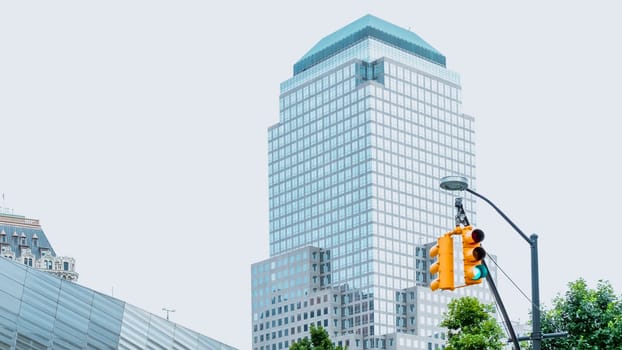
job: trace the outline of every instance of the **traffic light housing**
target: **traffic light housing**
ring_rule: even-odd
[[[450,232],[438,238],[436,245],[431,248],[429,254],[431,258],[438,257],[436,262],[430,266],[429,270],[431,274],[438,274],[438,277],[429,284],[432,291],[439,289],[444,290],[454,290],[454,261],[453,240]]]
[[[484,232],[480,229],[475,229],[470,225],[462,229],[463,260],[464,262],[464,278],[466,286],[482,283],[483,279],[488,275],[488,270],[482,261],[486,255],[486,251],[480,246],[484,238]]]

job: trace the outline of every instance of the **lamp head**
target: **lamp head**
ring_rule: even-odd
[[[440,179],[440,188],[450,191],[462,191],[468,189],[468,181],[466,177],[462,176],[447,176]]]

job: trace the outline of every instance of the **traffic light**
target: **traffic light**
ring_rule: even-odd
[[[488,270],[482,262],[486,255],[486,251],[480,246],[484,238],[484,232],[479,229],[475,229],[471,226],[467,226],[462,229],[462,238],[464,262],[464,276],[465,284],[468,285],[480,284],[484,278],[488,275]]]
[[[430,285],[431,290],[434,291],[440,288],[442,290],[454,290],[454,266],[453,243],[451,233],[448,233],[438,239],[437,243],[438,244],[431,248],[429,254],[431,258],[439,257],[434,264],[432,264],[429,270],[431,274],[438,274],[438,276]]]

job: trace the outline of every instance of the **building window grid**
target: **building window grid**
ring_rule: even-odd
[[[370,145],[367,139],[369,136],[369,132],[362,129],[366,121],[362,120],[350,130],[346,130],[333,136],[323,137],[313,143],[308,150],[298,152],[283,158],[275,157],[271,165],[271,186],[281,185],[286,180],[290,178],[289,174],[295,166],[300,168],[300,176],[308,176],[309,173],[314,170],[310,165],[316,162],[316,169],[320,164],[338,161],[345,161],[345,157],[351,154],[345,155],[345,149],[349,149],[350,153],[363,151]],[[331,146],[332,143],[336,144],[339,143],[344,145],[335,151]],[[290,145],[284,145],[279,149],[287,149]],[[344,153],[336,158],[336,152]],[[311,151],[317,155],[310,156]],[[351,140],[344,143],[344,139]],[[295,159],[300,159],[300,161],[292,161]],[[357,135],[353,135],[356,131]]]
[[[288,201],[290,202],[281,203],[281,208],[278,208],[277,211],[282,208],[286,209],[287,207],[293,203],[296,203],[297,198],[293,198]],[[364,153],[359,152],[360,156],[358,157],[363,158],[359,160],[359,166],[364,165]],[[294,224],[297,220],[292,219],[294,218],[289,218],[290,223],[290,226]],[[346,170],[348,172],[352,172],[352,169],[358,165],[354,163],[354,166]],[[328,177],[323,178],[325,179],[321,179],[316,182],[318,183],[321,181],[328,181]],[[283,223],[275,222],[277,223],[275,223],[277,227],[283,226]],[[306,174],[301,174],[299,178],[303,179]],[[294,215],[298,215],[297,213],[300,211],[292,211]],[[285,226],[287,226],[287,216],[285,216],[285,222],[286,222]],[[272,205],[272,208],[276,209],[274,204],[270,204]],[[349,180],[347,179],[342,179],[342,182]],[[271,203],[275,203],[275,200],[271,200]],[[347,156],[345,156],[341,158],[345,158],[347,161]],[[273,249],[273,251],[277,251],[279,249]],[[365,139],[366,136],[361,137]],[[305,202],[299,201],[303,204]],[[320,186],[316,186],[320,188],[322,187]],[[313,193],[309,194],[313,196]],[[307,202],[309,198],[306,198]],[[303,200],[305,200],[306,199],[304,197]],[[319,189],[318,191],[315,192],[319,192]],[[310,209],[313,210],[313,208]],[[356,118],[351,118],[354,119]],[[274,219],[273,222],[274,224]]]

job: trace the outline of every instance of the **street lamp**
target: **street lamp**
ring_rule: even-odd
[[[541,350],[541,342],[542,338],[540,316],[539,280],[538,265],[537,235],[533,234],[528,238],[503,212],[488,199],[469,188],[467,178],[463,176],[447,176],[440,179],[440,188],[450,191],[466,191],[483,200],[493,207],[531,247],[531,265],[532,299],[532,333],[529,339],[532,340],[533,350]]]

